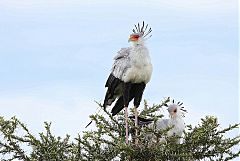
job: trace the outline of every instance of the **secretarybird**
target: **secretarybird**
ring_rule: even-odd
[[[147,126],[150,128],[158,130],[163,130],[168,128],[172,128],[167,132],[167,135],[168,137],[175,136],[181,137],[185,128],[185,125],[183,117],[184,117],[187,112],[184,108],[183,106],[182,108],[183,103],[179,102],[176,104],[173,99],[173,103],[169,105],[167,105],[170,119],[158,119],[154,124],[154,120],[153,119],[149,119],[138,117],[138,124],[140,127],[143,126]],[[145,136],[150,140],[155,140],[154,136],[151,134],[149,134]],[[160,141],[165,141],[165,137],[161,138],[160,137]],[[176,143],[180,143],[180,138],[178,138]],[[134,120],[133,117],[129,117],[133,120]]]
[[[149,82],[152,74],[152,66],[151,61],[148,50],[145,44],[146,39],[150,38],[153,35],[149,35],[153,29],[149,28],[148,30],[148,23],[145,27],[144,20],[141,27],[139,22],[132,31],[133,31],[128,41],[133,43],[132,47],[123,48],[119,51],[115,57],[111,72],[107,80],[105,87],[107,87],[107,90],[104,101],[103,106],[106,111],[106,106],[110,106],[117,98],[117,100],[111,112],[113,116],[120,112],[125,107],[125,117],[126,139],[126,144],[128,144],[128,106],[130,101],[134,99],[135,119],[135,126],[137,126],[137,119],[138,115],[137,108],[139,107],[146,84]]]

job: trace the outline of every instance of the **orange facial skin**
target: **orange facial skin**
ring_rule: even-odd
[[[133,35],[135,34],[131,35],[130,36],[130,37],[128,41],[133,41],[134,42],[139,40],[137,39],[141,36],[137,35]]]

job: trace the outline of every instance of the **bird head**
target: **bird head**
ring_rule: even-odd
[[[169,104],[168,111],[169,113],[171,118],[174,118],[178,116],[180,114],[178,113],[182,113],[179,111],[179,107],[175,104],[171,104],[170,106]]]
[[[152,31],[152,29],[151,28],[148,29],[148,25],[148,24],[145,26],[144,20],[141,27],[139,23],[136,26],[135,24],[135,29],[131,30],[133,31],[133,34],[131,34],[128,41],[133,43],[135,45],[143,44],[146,39],[150,38],[153,35],[151,35],[147,38],[145,37],[148,36]],[[147,28],[148,30],[148,31],[147,32]]]
[[[171,118],[182,117],[184,117],[184,112],[188,112],[183,108],[185,107],[182,107],[182,104],[184,103],[179,102],[176,104],[174,103],[174,99],[173,102],[171,105],[168,105],[168,111],[170,115]]]

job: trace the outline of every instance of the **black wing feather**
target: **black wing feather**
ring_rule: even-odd
[[[121,85],[122,81],[114,76],[113,74],[110,74],[105,85],[105,87],[107,87],[108,88],[105,96],[103,107],[106,108],[107,105],[111,105],[112,101],[113,103],[116,97],[117,91],[118,86]]]
[[[120,112],[124,107],[124,105],[123,96],[121,96],[117,101],[113,108],[112,107],[112,112],[111,110],[112,116],[113,116]],[[129,102],[134,98],[134,94],[130,92],[129,98]]]
[[[131,88],[129,93],[129,97],[128,101],[130,102],[134,99],[132,98],[136,99],[134,101],[134,106],[137,107],[138,107],[141,101],[144,89],[146,85],[144,84],[146,83],[133,83],[132,85],[131,83]],[[121,98],[120,96],[116,103],[112,109],[111,113],[112,113],[113,116],[120,112],[124,107],[124,100],[122,95]],[[137,100],[136,98],[137,96]]]

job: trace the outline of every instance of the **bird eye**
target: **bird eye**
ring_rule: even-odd
[[[174,112],[175,114],[177,111],[177,109],[175,109]]]

